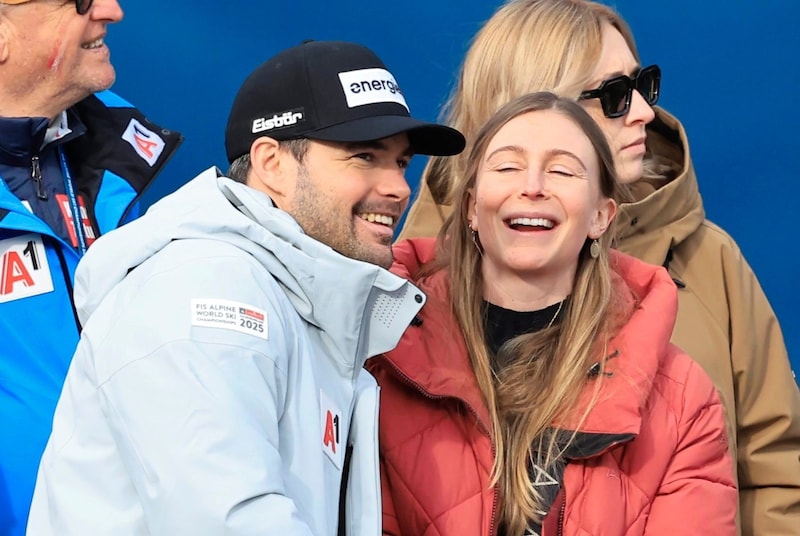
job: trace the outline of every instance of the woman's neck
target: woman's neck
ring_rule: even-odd
[[[501,274],[497,273],[491,273],[484,264],[483,273],[483,298],[493,304],[514,311],[537,311],[562,301],[572,292],[572,284],[575,274],[542,274],[516,273],[506,272]]]

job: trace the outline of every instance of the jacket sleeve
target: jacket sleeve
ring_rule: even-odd
[[[279,533],[296,535],[313,533],[298,518],[296,505],[286,491],[282,477],[282,461],[277,448],[280,394],[274,390],[267,396],[256,394],[259,389],[268,389],[278,383],[245,380],[240,374],[249,369],[254,379],[263,375],[264,369],[272,367],[268,358],[255,354],[233,357],[239,348],[218,346],[212,358],[187,341],[166,345],[155,354],[126,368],[102,388],[118,449],[125,458],[153,535],[218,533],[234,534]],[[231,370],[234,362],[240,363],[236,381],[231,381]],[[217,359],[228,360],[229,366],[212,363]]]
[[[750,267],[735,244],[722,252],[730,311],[731,357],[735,383],[737,418],[737,449],[742,535],[781,534],[800,535],[800,391],[793,375],[778,320]]]
[[[676,409],[677,442],[658,491],[653,501],[644,534],[655,536],[674,534],[706,536],[711,534],[718,536],[737,534],[736,519],[738,496],[734,479],[734,469],[728,446],[723,407],[710,380],[694,361],[689,363],[682,395],[682,406]]]
[[[150,350],[108,376],[99,386],[101,405],[144,511],[152,535],[191,534],[250,534],[312,535],[284,481],[290,461],[281,459],[279,426],[287,398],[288,353],[292,334],[284,330],[279,307],[270,301],[268,291],[258,286],[256,275],[263,279],[265,273],[248,270],[246,259],[226,261],[209,260],[153,277],[120,312],[118,322],[94,353],[98,362],[116,352],[131,352],[139,340],[146,340]],[[236,300],[256,306],[266,313],[268,340],[229,329],[187,326],[192,298],[212,298]]]

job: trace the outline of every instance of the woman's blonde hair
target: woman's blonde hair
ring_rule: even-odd
[[[463,133],[467,140],[467,149],[458,156],[430,159],[421,178],[427,183],[436,202],[449,205],[458,178],[464,175],[467,154],[478,130],[501,106],[515,98],[531,92],[548,91],[575,100],[586,87],[602,53],[602,26],[608,22],[621,33],[638,62],[639,58],[633,36],[628,26],[614,10],[604,5],[586,0],[512,0],[500,8],[479,31],[465,57],[457,84],[443,110],[443,120]]]
[[[522,534],[531,520],[540,520],[544,499],[532,482],[529,473],[532,460],[544,467],[550,467],[561,459],[572,438],[557,437],[550,433],[553,422],[575,413],[579,396],[589,380],[588,372],[605,348],[607,336],[615,327],[609,324],[612,295],[609,250],[613,229],[609,228],[599,240],[601,253],[594,259],[589,252],[591,241],[588,237],[580,253],[571,297],[564,308],[563,320],[539,332],[520,336],[505,344],[494,357],[485,343],[482,261],[482,252],[473,238],[469,224],[470,191],[474,188],[488,145],[500,129],[515,117],[544,110],[553,110],[574,122],[592,143],[600,165],[599,185],[602,196],[615,199],[617,185],[611,152],[603,133],[586,111],[573,101],[548,93],[536,93],[517,98],[496,112],[474,137],[466,162],[465,179],[460,183],[455,195],[455,209],[440,231],[436,265],[429,270],[449,269],[451,306],[463,332],[471,363],[490,413],[496,454],[492,481],[499,485],[501,496],[501,520],[511,535]],[[505,363],[495,374],[492,363],[494,358]]]

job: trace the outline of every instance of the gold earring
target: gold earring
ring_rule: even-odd
[[[591,241],[589,253],[590,251],[590,256],[594,259],[598,258],[600,254],[600,245],[598,240],[596,239],[595,239]]]
[[[483,249],[479,241],[479,238],[477,230],[476,230],[470,226],[471,235],[473,243],[481,256],[483,253]]]

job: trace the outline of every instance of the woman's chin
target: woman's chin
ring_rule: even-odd
[[[642,160],[632,162],[626,162],[618,164],[617,169],[617,176],[619,184],[632,184],[641,179],[644,173],[644,165]]]

